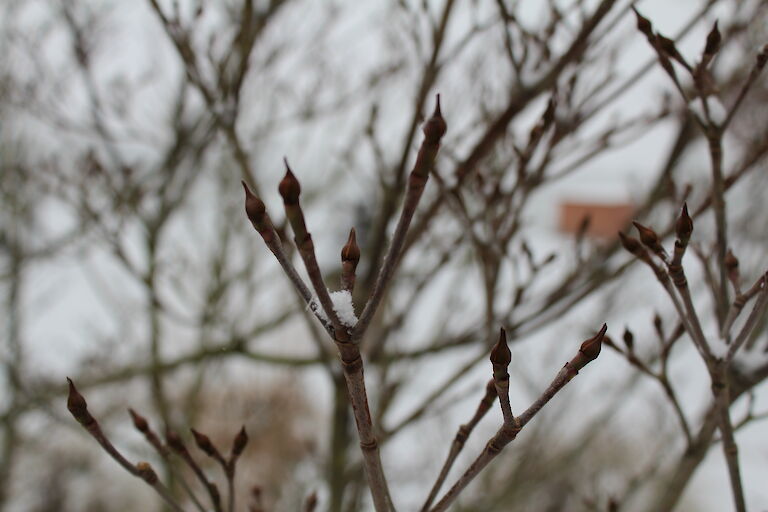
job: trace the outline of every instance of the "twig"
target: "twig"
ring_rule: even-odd
[[[469,422],[460,426],[450,448],[449,452],[442,468],[426,500],[421,509],[424,512],[428,511],[432,503],[436,497],[456,459],[462,450],[473,429],[491,408],[497,395],[495,381],[492,379],[487,382],[485,393],[478,406],[473,416]]]
[[[149,463],[145,462],[140,462],[135,465],[130,462],[116,449],[103,432],[98,422],[90,413],[87,408],[87,403],[83,396],[78,392],[72,380],[68,378],[69,392],[67,403],[68,409],[72,415],[83,427],[102,447],[113,459],[132,475],[143,480],[158,493],[171,509],[177,512],[184,512],[183,508],[177,503],[168,490],[160,481]]]
[[[549,386],[531,406],[518,417],[516,422],[510,425],[505,422],[496,434],[490,439],[485,448],[454,485],[429,512],[444,512],[455,500],[462,491],[501,451],[508,444],[514,440],[525,425],[585,366],[599,355],[602,341],[607,329],[605,324],[597,335],[583,342],[575,357],[560,370]]]
[[[440,106],[440,98],[437,94],[435,109],[432,115],[423,126],[424,138],[415,163],[409,178],[401,215],[391,241],[390,246],[384,259],[371,294],[352,333],[352,340],[359,340],[365,332],[375,313],[399,261],[411,221],[415,212],[427,182],[438,152],[441,140],[447,129],[446,123],[442,116]]]

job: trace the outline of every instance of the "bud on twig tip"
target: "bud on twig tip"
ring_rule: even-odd
[[[588,361],[591,361],[597,358],[601,350],[601,346],[603,338],[607,330],[607,324],[604,324],[600,330],[595,336],[584,341],[580,347],[579,352],[581,352]]]
[[[85,426],[95,421],[87,409],[87,403],[84,397],[79,393],[71,379],[67,377],[69,388],[67,403],[67,408],[76,420],[80,423]]]
[[[493,365],[498,365],[506,367],[511,363],[511,352],[508,346],[505,329],[501,328],[499,338],[492,350],[490,355],[490,359]]]
[[[432,115],[424,124],[422,129],[425,136],[426,141],[433,144],[439,144],[440,140],[447,130],[447,124],[442,116],[440,104],[440,95],[436,94],[436,102],[435,109]]]
[[[682,241],[687,243],[692,233],[693,229],[693,223],[691,218],[688,213],[687,202],[684,202],[681,213],[676,223],[675,230],[676,228],[676,236]]]
[[[266,210],[263,202],[256,196],[253,193],[245,182],[246,181],[240,181],[245,191],[245,208],[247,216],[252,223],[260,223],[263,219]]]
[[[346,261],[355,263],[359,262],[360,256],[360,250],[356,242],[356,233],[354,228],[351,228],[347,242],[342,249],[341,256],[342,261]]]
[[[637,19],[637,26],[638,30],[648,37],[652,37],[652,24],[647,18],[643,17],[635,7],[631,5],[631,7],[635,14]]]
[[[232,455],[236,457],[242,454],[247,444],[249,439],[246,431],[243,425],[235,437],[232,448]]]
[[[137,413],[130,407],[128,410],[131,417],[134,425],[137,430],[143,433],[145,433],[149,430],[149,426],[147,420],[142,416]]]
[[[194,428],[190,428],[196,443],[199,448],[208,455],[212,457],[215,457],[216,450],[208,436],[197,431]]]
[[[283,199],[285,204],[292,205],[298,203],[301,190],[299,182],[293,173],[288,163],[287,159],[284,158],[284,161],[286,169],[286,174],[279,184],[278,188],[279,192]]]
[[[626,235],[622,232],[618,232],[619,237],[622,245],[626,250],[634,255],[638,256],[642,250],[640,243],[636,238]]]
[[[718,21],[716,20],[710,32],[707,37],[704,53],[706,55],[713,56],[719,50],[721,42],[721,35],[718,26]]]

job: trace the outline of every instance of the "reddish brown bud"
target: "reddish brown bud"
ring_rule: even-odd
[[[67,377],[69,388],[67,403],[67,408],[76,420],[82,425],[86,427],[95,422],[95,420],[89,412],[87,408],[87,403],[83,396],[79,393],[71,379]]]
[[[241,429],[235,437],[233,443],[231,452],[233,457],[239,457],[243,452],[247,444],[249,439],[244,426],[242,426]]]
[[[622,245],[624,249],[636,256],[640,257],[643,253],[642,247],[640,243],[636,238],[626,235],[620,231],[618,234]]]
[[[492,350],[490,356],[490,360],[494,366],[499,366],[505,368],[511,363],[511,352],[508,346],[505,329],[501,328],[499,338]]]
[[[190,431],[192,432],[195,442],[199,449],[200,449],[210,457],[215,457],[218,452],[207,435],[201,433],[190,427]]]
[[[601,350],[601,345],[608,326],[605,323],[600,330],[595,336],[584,341],[581,345],[579,351],[587,360],[587,362],[591,361],[597,358]]]
[[[739,267],[739,260],[736,258],[731,249],[728,249],[724,260],[724,264],[727,270],[730,272],[738,271]]]
[[[761,52],[757,55],[756,62],[756,66],[758,70],[762,70],[765,66],[768,61],[768,43],[763,48]]]
[[[158,480],[157,476],[151,465],[147,462],[140,462],[136,464],[136,468],[138,476],[151,486],[156,484]]]
[[[306,499],[304,506],[304,512],[313,512],[318,504],[318,500],[317,495],[314,490]]]
[[[657,33],[656,36],[659,46],[668,56],[673,58],[677,58],[679,54],[674,41],[666,37],[661,34]]]
[[[663,249],[659,243],[659,239],[657,234],[651,229],[633,220],[633,224],[638,231],[640,238],[641,242],[647,247],[655,252],[663,251]]]
[[[708,56],[714,56],[720,48],[721,40],[721,36],[720,32],[718,28],[718,21],[715,21],[713,27],[707,37],[705,47],[704,54]]]
[[[438,143],[447,130],[447,125],[441,113],[440,102],[440,95],[436,94],[436,102],[435,109],[431,117],[427,120],[422,129],[425,136],[426,141],[430,143]]]
[[[342,262],[351,262],[356,267],[359,261],[360,257],[360,250],[356,242],[356,233],[354,227],[350,231],[347,243],[343,246],[341,253],[341,258]]]
[[[143,433],[145,433],[149,430],[149,426],[147,420],[142,416],[137,413],[130,407],[128,410],[131,417],[134,425],[136,429]]]
[[[637,26],[638,30],[649,38],[653,38],[653,30],[651,22],[646,18],[641,15],[637,9],[633,5],[632,8],[636,16],[637,20]]]
[[[688,242],[693,230],[693,223],[691,218],[689,215],[687,207],[687,203],[684,203],[681,214],[676,222],[676,235],[679,240],[685,244]]]
[[[263,221],[264,215],[266,211],[264,203],[256,196],[253,193],[245,182],[246,181],[241,181],[243,187],[245,192],[245,210],[250,221],[254,224],[259,224]]]
[[[627,328],[625,328],[625,330],[623,334],[623,341],[629,351],[632,352],[634,348],[634,337],[632,332]]]
[[[170,449],[179,454],[187,453],[187,449],[178,433],[168,427],[166,430],[166,442]]]
[[[288,165],[287,159],[283,159],[286,167],[286,174],[279,184],[278,188],[279,192],[283,199],[285,205],[293,205],[298,204],[301,191],[301,188],[299,182]]]
[[[658,313],[655,313],[654,316],[653,321],[653,325],[656,332],[659,337],[662,338],[664,337],[662,319]]]

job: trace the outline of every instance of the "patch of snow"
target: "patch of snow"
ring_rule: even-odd
[[[340,290],[342,291],[328,292],[333,303],[334,310],[342,325],[349,327],[354,327],[358,320],[354,312],[354,308],[351,295],[348,291]],[[314,294],[307,307],[311,310],[316,313],[319,318],[328,324],[330,321],[317,297]]]
[[[357,323],[358,319],[355,314],[351,295],[349,291],[341,290],[342,291],[331,292],[330,296],[334,306],[334,310],[340,321],[345,327],[352,327]]]

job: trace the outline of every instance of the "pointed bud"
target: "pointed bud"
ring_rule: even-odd
[[[756,59],[756,67],[758,71],[763,69],[768,61],[768,44],[766,44],[758,55]]]
[[[243,187],[245,192],[245,210],[250,221],[255,225],[261,223],[264,217],[266,211],[264,203],[256,196],[253,193],[245,182],[246,181],[241,181]]]
[[[542,119],[544,126],[548,126],[554,121],[557,104],[557,98],[554,93],[550,98],[546,109],[542,117]]]
[[[147,483],[152,486],[156,484],[158,480],[157,474],[156,474],[151,465],[147,462],[140,462],[135,465],[138,476],[144,480]]]
[[[643,253],[642,247],[640,243],[636,238],[626,235],[620,231],[618,234],[622,245],[624,249],[636,256],[641,256]]]
[[[635,14],[637,19],[637,27],[639,31],[645,35],[650,39],[653,38],[653,30],[651,22],[646,18],[641,15],[637,9],[633,6],[631,7]]]
[[[147,420],[142,416],[137,413],[130,407],[128,410],[131,417],[134,425],[137,430],[143,433],[145,433],[149,430],[149,426]]]
[[[436,94],[436,102],[435,109],[431,117],[427,120],[422,129],[427,142],[436,144],[440,142],[440,140],[447,130],[447,125],[442,115],[440,105],[440,95]]]
[[[215,457],[217,453],[216,449],[213,445],[210,439],[207,435],[201,433],[190,427],[190,431],[192,432],[195,442],[199,449],[200,449],[210,457]]]
[[[82,425],[86,427],[96,422],[95,419],[92,417],[87,408],[87,403],[83,396],[79,393],[71,379],[67,377],[69,388],[67,403],[67,408],[76,420]]]
[[[728,249],[724,261],[725,268],[730,272],[738,272],[739,266],[739,260],[736,258],[731,249]]]
[[[317,493],[314,490],[307,498],[304,505],[304,512],[314,512],[315,509],[318,503]]]
[[[647,247],[653,251],[657,253],[664,250],[660,244],[658,236],[655,231],[635,221],[632,222],[636,228],[639,234],[641,242]]]
[[[687,203],[684,203],[681,214],[676,222],[676,235],[679,240],[685,244],[688,242],[693,230],[693,223],[691,218],[689,215],[687,207]]]
[[[678,54],[675,42],[673,40],[666,37],[661,34],[657,33],[656,36],[659,46],[668,56],[673,58],[677,58]]]
[[[625,330],[623,334],[623,341],[629,352],[633,352],[634,346],[634,337],[632,332],[627,328],[625,328]]]
[[[235,437],[233,443],[231,452],[233,457],[239,457],[243,452],[247,444],[249,439],[244,426],[242,426],[241,429]]]
[[[293,205],[298,204],[301,191],[301,188],[299,182],[288,165],[287,159],[284,159],[286,170],[286,174],[279,184],[278,188],[279,192],[283,199],[285,205]]]
[[[178,454],[182,454],[188,451],[181,438],[177,432],[167,427],[165,436],[166,438],[166,443],[171,450]]]
[[[656,332],[659,337],[660,338],[664,339],[663,325],[662,320],[659,314],[655,312],[653,320],[653,325]]]
[[[595,336],[584,341],[581,345],[579,351],[587,360],[587,362],[591,361],[597,358],[601,350],[601,345],[608,326],[605,323],[600,330]]]
[[[715,55],[720,47],[722,37],[718,28],[718,21],[715,21],[713,27],[707,37],[705,47],[704,54],[711,57]]]
[[[499,338],[492,350],[490,355],[490,359],[493,365],[505,368],[511,363],[511,352],[508,346],[505,329],[501,328]]]
[[[356,268],[360,258],[360,250],[356,242],[356,233],[353,227],[350,231],[347,243],[343,246],[341,253],[341,258],[342,262],[352,262]]]

